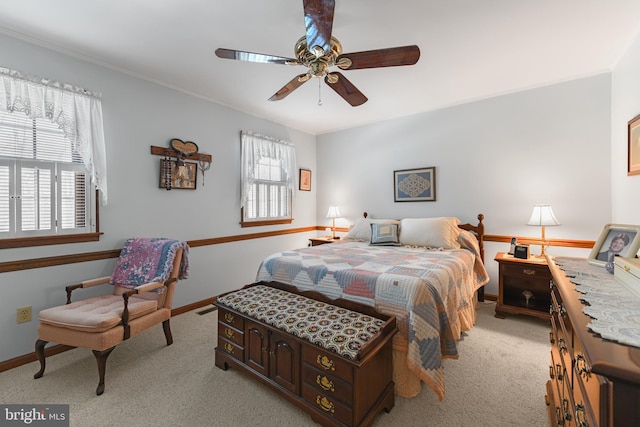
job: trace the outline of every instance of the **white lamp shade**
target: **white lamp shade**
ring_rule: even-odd
[[[328,210],[326,218],[340,218],[341,216],[340,212],[337,206],[330,206]]]
[[[534,205],[533,211],[531,217],[526,225],[535,226],[555,226],[560,225],[559,221],[556,218],[550,205]]]

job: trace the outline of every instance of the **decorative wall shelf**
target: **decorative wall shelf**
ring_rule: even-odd
[[[151,154],[156,155],[163,156],[176,157],[176,158],[180,157],[179,153],[172,149],[168,147],[151,146]],[[212,162],[212,155],[208,154],[200,153],[196,153],[185,158],[185,160],[192,160],[205,162],[210,163]]]

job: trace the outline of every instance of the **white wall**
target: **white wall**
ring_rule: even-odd
[[[323,217],[328,205],[338,204],[343,215],[342,225],[352,222],[365,211],[378,218],[395,218],[425,216],[457,216],[465,222],[475,222],[477,213],[485,214],[486,234],[540,237],[540,229],[525,226],[534,204],[550,203],[563,226],[547,228],[546,237],[595,240],[603,227],[611,219],[610,175],[610,75],[604,74],[596,76],[493,98],[423,114],[378,123],[318,137],[318,220],[327,222]],[[436,166],[437,202],[395,203],[393,197],[393,170]],[[497,294],[497,263],[492,261],[496,253],[507,248],[505,244],[487,243],[486,264],[492,277],[487,293]],[[588,256],[587,250],[552,248],[548,252]],[[533,253],[539,252],[539,247],[532,247]]]
[[[640,35],[629,48],[616,66],[612,75],[612,156],[611,160],[612,178],[612,222],[622,224],[640,224],[640,175],[627,176],[627,153],[628,145],[627,122],[640,113]]]
[[[281,226],[242,229],[239,224],[240,216],[239,200],[240,130],[252,130],[295,143],[298,162],[301,167],[316,170],[315,137],[173,90],[12,38],[0,34],[0,66],[76,85],[102,94],[108,170],[109,204],[100,209],[100,229],[104,233],[99,242],[0,250],[0,262],[115,249],[119,249],[126,238],[134,236],[163,236],[185,240],[192,240],[266,231],[291,227]],[[0,286],[4,295],[0,300],[0,361],[31,353],[36,339],[37,321],[16,325],[16,307],[32,305],[35,320],[40,309],[65,303],[64,286],[81,280],[111,274],[115,259],[86,263],[0,274]],[[191,248],[190,278],[179,283],[173,307],[179,307],[214,296],[253,281],[261,259],[273,252],[307,245],[307,238],[314,232],[202,247]],[[168,146],[171,137],[197,142],[201,152],[213,155],[213,165],[206,175],[204,186],[199,175],[196,191],[159,189],[159,165],[161,157],[150,154],[150,146]],[[293,227],[315,226],[316,222],[316,184],[314,175],[311,192],[295,192]]]

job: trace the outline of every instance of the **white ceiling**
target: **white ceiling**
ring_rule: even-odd
[[[413,66],[344,71],[345,76],[370,99],[364,105],[353,108],[322,82],[321,90],[322,106],[318,106],[318,79],[312,79],[283,100],[272,103],[267,99],[296,75],[306,71],[303,67],[243,62],[217,58],[213,51],[219,47],[292,57],[295,41],[305,33],[302,0],[13,0],[3,0],[0,10],[0,31],[69,54],[166,85],[313,134],[318,134],[445,107],[493,96],[610,71],[640,29],[640,0],[336,0],[333,35],[340,40],[345,53],[415,44],[421,49],[421,59]],[[99,92],[101,88],[87,88]]]

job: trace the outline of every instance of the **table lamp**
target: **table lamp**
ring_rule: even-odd
[[[542,234],[541,238],[542,240],[540,257],[545,257],[545,247],[546,243],[545,236],[545,226],[556,226],[561,225],[557,219],[554,214],[551,206],[549,205],[539,204],[541,205],[534,205],[533,211],[531,217],[526,225],[533,226],[541,226],[542,230]]]
[[[335,230],[335,220],[336,218],[340,218],[341,216],[340,212],[337,206],[330,206],[326,217],[332,219],[332,239],[336,240],[340,237],[336,237]]]

